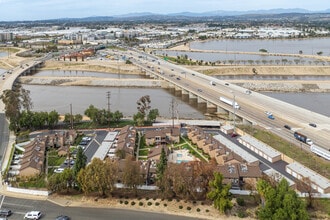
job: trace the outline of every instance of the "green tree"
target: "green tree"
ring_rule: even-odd
[[[48,117],[48,125],[51,129],[52,128],[56,125],[58,124],[60,114],[59,116],[59,113],[57,111],[53,110],[54,111],[49,112]]]
[[[160,157],[159,162],[157,165],[156,171],[157,177],[157,183],[161,183],[163,181],[163,177],[166,169],[167,167],[167,157],[164,147],[162,147],[161,153]],[[161,192],[162,191],[164,190],[161,184],[159,184]]]
[[[159,113],[158,109],[151,109],[147,117],[148,122],[154,122],[159,115]]]
[[[133,157],[127,157],[125,161],[125,166],[123,172],[122,181],[125,186],[132,190],[133,190],[134,194],[137,195],[137,187],[143,183],[143,181],[140,170],[140,166],[138,162],[138,161],[133,160]]]
[[[47,187],[51,192],[56,192],[60,193],[64,191],[65,190],[67,186],[67,182],[66,182],[62,173],[56,173],[54,174],[48,178]]]
[[[76,158],[73,168],[74,175],[76,178],[80,170],[86,167],[87,159],[86,155],[85,155],[83,150],[80,146],[77,151]]]
[[[7,118],[8,118],[10,122],[10,127],[9,125],[10,130],[17,131],[19,128],[20,108],[21,109],[20,101],[19,97],[20,95],[19,90],[15,89],[16,90],[4,90],[2,95],[0,97],[5,105],[5,114]]]
[[[262,205],[259,209],[257,213],[259,219],[269,219],[284,220],[288,219],[295,220],[306,220],[310,218],[306,209],[306,205],[297,195],[295,191],[289,188],[288,182],[283,178],[277,185],[273,186],[265,180],[262,179],[257,182],[257,190],[263,200]]]
[[[222,180],[223,182],[223,177],[220,173],[216,172],[214,174],[214,180],[210,181],[209,184],[210,188],[211,188],[208,194],[207,195],[208,198],[213,201],[214,207],[220,211],[221,213],[225,213],[226,211],[232,209],[233,205],[231,201],[231,195],[229,191],[230,189],[230,185],[223,185]]]
[[[144,117],[148,115],[149,109],[152,107],[150,106],[151,100],[149,95],[144,95],[146,96],[142,96],[137,102],[137,106],[138,112],[140,112]]]
[[[135,125],[140,126],[144,125],[144,115],[140,112],[136,112],[138,113],[133,115],[133,120],[135,124]]]
[[[114,189],[114,185],[117,180],[118,170],[118,165],[116,161],[111,161],[108,157],[104,162],[98,158],[94,158],[90,164],[84,168],[79,171],[77,178],[78,183],[81,187],[82,191],[86,194],[93,192],[98,192],[100,196],[104,197]]]
[[[115,111],[112,115],[112,121],[116,122],[117,124],[123,117],[123,113],[117,110],[118,111]]]
[[[83,117],[81,114],[76,114],[75,116],[74,114],[74,119],[73,119],[75,123],[80,123],[82,121]]]
[[[96,122],[97,115],[99,110],[95,107],[93,106],[95,105],[90,105],[88,109],[85,110],[84,114],[90,118],[90,120],[93,120],[91,121]]]

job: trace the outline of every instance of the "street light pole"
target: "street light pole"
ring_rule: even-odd
[[[233,112],[234,116],[233,121],[234,119],[233,123],[234,129],[233,127],[234,132],[233,130],[234,135],[236,132],[236,112],[235,103],[236,103],[235,99],[235,95],[233,91],[232,90],[233,98]]]

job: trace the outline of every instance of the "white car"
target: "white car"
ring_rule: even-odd
[[[64,168],[58,168],[54,170],[54,173],[62,173],[64,170]]]
[[[40,211],[29,211],[31,212],[27,212],[24,217],[24,219],[30,219],[35,220],[40,219],[42,215]]]
[[[272,113],[267,111],[264,112],[268,115],[272,115]]]

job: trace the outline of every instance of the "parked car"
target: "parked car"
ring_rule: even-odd
[[[59,215],[61,216],[57,216],[55,220],[70,220],[70,217],[69,217],[65,215]]]
[[[54,173],[62,173],[64,170],[64,168],[58,168],[54,170]]]
[[[40,211],[31,211],[29,212],[28,212],[25,214],[24,219],[28,219],[37,220],[41,218],[42,214]]]
[[[0,216],[6,216],[7,217],[11,215],[12,213],[13,212],[9,209],[1,209],[0,212]]]

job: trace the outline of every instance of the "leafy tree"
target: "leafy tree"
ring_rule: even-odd
[[[300,219],[305,220],[310,218],[306,209],[305,204],[297,195],[295,191],[289,188],[288,182],[284,178],[275,186],[273,186],[268,182],[262,179],[257,182],[257,190],[261,196],[263,200],[262,205],[259,209],[257,213],[259,219],[277,219],[281,220],[281,219],[285,220],[287,219],[296,220]]]
[[[164,147],[162,147],[161,153],[160,157],[159,162],[157,165],[156,171],[157,177],[157,182],[162,182],[163,180],[163,176],[165,171],[167,167],[167,157]],[[162,187],[160,187],[161,191],[163,191]],[[162,185],[160,184],[159,184],[160,186]]]
[[[215,172],[214,175],[214,180],[209,182],[209,185],[211,189],[207,195],[207,197],[213,201],[215,208],[219,210],[221,213],[225,213],[226,211],[232,209],[233,205],[231,201],[231,195],[229,191],[230,189],[230,185],[223,185],[222,180],[223,182],[223,176],[219,173]]]
[[[112,121],[117,122],[119,122],[123,117],[123,113],[117,110],[118,111],[115,111],[112,115]]]
[[[118,165],[115,161],[111,161],[108,157],[105,162],[98,158],[94,158],[90,164],[86,168],[82,168],[79,172],[77,178],[78,183],[81,187],[82,191],[86,194],[93,192],[98,192],[100,196],[105,197],[107,192],[113,191],[115,183],[117,179],[118,169]]]
[[[137,106],[138,104],[137,108],[139,113],[141,113],[145,118],[146,114],[147,116],[150,108],[151,108],[150,103],[151,103],[150,96],[148,95],[144,95],[146,96],[142,96],[137,102]]]
[[[83,150],[80,146],[77,151],[76,159],[73,167],[74,176],[77,177],[78,174],[80,170],[86,167],[87,159],[86,155],[85,155]]]
[[[144,125],[144,115],[140,112],[136,112],[138,113],[133,115],[133,119],[134,123],[138,126],[140,126]]]
[[[138,162],[133,160],[133,157],[127,157],[125,161],[125,166],[123,172],[122,181],[125,186],[133,190],[134,194],[137,195],[137,187],[143,183],[143,181],[140,170],[140,166]]]
[[[20,96],[19,90],[15,89],[17,90],[4,90],[2,95],[0,97],[5,105],[5,113],[6,117],[10,120],[10,127],[9,125],[10,130],[17,131],[18,127],[19,120],[20,114],[20,109],[21,109],[19,96]]]
[[[54,110],[48,113],[48,125],[51,129],[52,128],[56,125],[58,124],[60,114],[59,116],[59,113],[56,111]]]
[[[67,186],[67,184],[65,180],[64,179],[64,175],[63,177],[62,173],[57,173],[59,174],[55,174],[49,177],[48,180],[47,186],[48,190],[52,191],[53,192],[57,192],[59,193],[65,190]]]
[[[126,157],[126,153],[124,149],[117,149],[115,155],[116,153],[116,156],[120,159],[125,159]]]
[[[93,106],[95,105],[90,105],[88,109],[85,110],[84,114],[90,118],[93,122],[97,122],[96,121],[97,114],[99,110],[95,107]]]
[[[73,119],[75,123],[78,123],[82,121],[83,117],[81,114],[76,114],[75,116],[74,114],[74,119]]]
[[[26,90],[22,88],[20,89],[21,95],[20,93],[21,98],[21,102],[23,109],[28,110],[26,111],[30,111],[33,106],[32,101],[30,97],[30,91],[28,90]]]
[[[66,113],[64,116],[63,122],[67,124],[68,125],[70,125],[71,121],[71,114],[70,113]]]
[[[159,117],[159,113],[158,109],[151,109],[147,117],[147,120],[150,122],[154,122],[157,117],[158,115]]]

